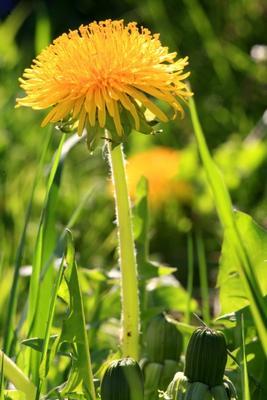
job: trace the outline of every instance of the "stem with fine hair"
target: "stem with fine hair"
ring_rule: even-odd
[[[139,306],[138,287],[137,268],[132,226],[131,207],[128,192],[123,149],[121,144],[113,148],[110,142],[108,145],[110,163],[114,188],[119,244],[119,249],[121,276],[121,291],[122,313],[122,352],[124,357],[131,357],[138,361],[139,347]]]

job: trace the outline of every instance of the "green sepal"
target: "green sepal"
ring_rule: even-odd
[[[97,122],[94,127],[93,127],[88,124],[86,129],[87,131],[87,136],[86,140],[88,149],[90,152],[93,152],[96,148],[98,145],[100,141],[104,142],[105,133],[104,128],[101,128]]]
[[[137,362],[131,358],[123,358],[125,359],[116,360],[111,362],[106,369],[101,382],[100,393],[101,391],[101,400],[144,400],[144,387],[143,376],[140,368]]]
[[[136,130],[140,133],[147,135],[155,134],[159,132],[159,123],[156,119],[150,120],[149,120],[145,117],[145,113],[146,109],[143,107],[138,107],[137,110],[138,115],[140,123],[140,126],[138,130]]]
[[[158,363],[149,362],[144,365],[143,373],[144,373],[145,386],[144,392],[145,390],[145,400],[157,400],[158,398],[158,391],[160,388],[160,382],[163,370],[163,365]]]
[[[162,372],[159,385],[159,389],[162,390],[166,390],[168,386],[168,385],[178,371],[179,364],[177,361],[171,360],[165,360],[163,366]]]
[[[62,121],[57,122],[55,126],[57,130],[62,131],[60,132],[65,133],[69,134],[73,133],[77,130],[77,126],[78,124],[76,120],[74,120],[70,115],[61,120]]]
[[[219,385],[211,388],[211,393],[214,399],[215,400],[229,400],[229,398],[228,396],[225,388],[224,385]]]
[[[149,360],[155,362],[162,363],[166,360],[170,360],[179,361],[181,353],[183,349],[183,337],[174,324],[168,320],[166,316],[162,313],[151,320],[147,330],[145,338],[146,342],[146,347],[147,353]]]
[[[209,386],[203,383],[199,382],[193,382],[188,385],[188,388],[185,395],[184,400],[212,400],[212,397],[209,390]]]

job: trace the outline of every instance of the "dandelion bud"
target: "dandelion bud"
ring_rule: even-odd
[[[185,374],[188,378],[190,382],[201,382],[212,387],[214,386],[221,385],[223,381],[224,372],[227,359],[227,350],[225,337],[223,333],[218,331],[212,330],[208,328],[198,328],[192,335],[189,342],[186,355],[185,366]]]
[[[144,400],[144,389],[143,378],[141,370],[137,362],[131,358],[125,358],[123,359],[117,360],[110,363],[105,372],[102,380],[100,389],[101,393],[101,400]]]
[[[220,386],[215,386],[212,388],[211,389],[211,393],[214,399],[215,400],[227,400],[229,399],[226,391],[223,385],[218,385]]]
[[[166,360],[170,360],[179,361],[180,357],[183,347],[183,338],[182,334],[178,331],[174,324],[168,321],[164,314],[161,314],[152,319],[147,330],[146,337],[146,343],[147,353],[149,360],[155,362],[162,363]]]

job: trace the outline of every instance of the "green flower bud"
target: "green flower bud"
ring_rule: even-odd
[[[224,386],[222,385],[218,385],[220,386],[215,386],[211,388],[211,393],[214,399],[215,400],[229,400],[229,398],[226,391]]]
[[[148,362],[147,364],[146,362],[144,369],[143,369],[145,384],[144,383],[145,389],[145,399],[148,400],[157,400],[158,398],[158,391],[160,388],[160,384],[161,378],[163,371],[163,365],[159,363],[152,363]]]
[[[139,362],[143,372],[145,383],[145,400],[158,400],[158,391],[164,391],[167,389],[168,385],[175,374],[178,370],[179,366],[178,362],[171,360],[165,360],[163,364],[161,363],[157,363],[151,362],[147,359],[143,359]]]
[[[146,334],[146,346],[148,358],[153,362],[162,363],[166,360],[171,360],[178,361],[180,357],[181,353],[183,349],[183,338],[182,334],[178,331],[174,324],[167,320],[164,314],[161,314],[153,318],[148,327]]]
[[[144,386],[142,373],[140,368],[137,362],[131,358],[126,358],[117,360],[110,363],[105,372],[102,380],[100,389],[101,395],[101,400],[144,400]]]
[[[173,378],[175,374],[179,369],[179,365],[177,361],[169,360],[165,360],[163,364],[162,374],[161,375],[159,385],[159,389],[162,390],[167,390],[165,389],[169,386],[168,385]]]
[[[211,387],[223,384],[223,378],[227,357],[227,348],[224,333],[206,328],[198,328],[192,335],[188,344],[185,362],[185,374],[188,378],[190,382],[201,382],[210,386]]]
[[[184,400],[212,400],[208,385],[204,384],[200,382],[192,382],[194,383],[189,383],[188,388],[188,389],[184,398]]]

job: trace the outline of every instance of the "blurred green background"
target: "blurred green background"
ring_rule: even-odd
[[[228,2],[220,0],[153,0],[97,1],[81,0],[18,2],[1,0],[0,47],[0,233],[1,240],[0,257],[0,279],[1,305],[5,304],[11,283],[12,269],[39,158],[52,128],[39,128],[45,112],[36,112],[29,109],[14,109],[15,99],[23,94],[19,87],[18,78],[36,55],[57,36],[82,24],[108,18],[135,21],[161,34],[161,42],[181,56],[189,55],[191,76],[190,81],[207,141],[217,163],[222,171],[236,207],[252,215],[260,224],[267,226],[266,210],[267,143],[266,139],[267,123],[266,99],[267,77],[266,24],[267,5],[265,0],[235,0]],[[164,191],[164,202],[158,201],[152,206],[150,218],[151,258],[178,268],[177,277],[185,286],[187,274],[186,244],[188,232],[202,232],[209,269],[210,286],[214,288],[222,235],[196,149],[189,113],[183,118],[162,125],[163,133],[150,137],[134,133],[125,147],[129,163],[135,169],[131,156],[155,147],[167,147],[177,153],[177,168],[171,180],[177,183],[166,195],[164,185],[159,184],[158,191]],[[83,140],[71,150],[65,161],[55,218],[57,231],[60,235],[75,211],[79,211],[73,227],[73,231],[79,264],[86,268],[96,268],[111,269],[117,262],[113,199],[111,193],[108,167],[101,148],[90,155]],[[27,232],[23,263],[27,266],[32,264],[32,255],[45,194],[45,184],[52,156],[58,145],[61,135],[59,131],[54,130],[45,161],[46,165],[34,196],[32,214]],[[150,176],[149,163],[138,160],[135,165],[142,175]],[[168,163],[163,154],[156,160],[168,169]],[[195,293],[198,297],[198,276],[195,280]]]

